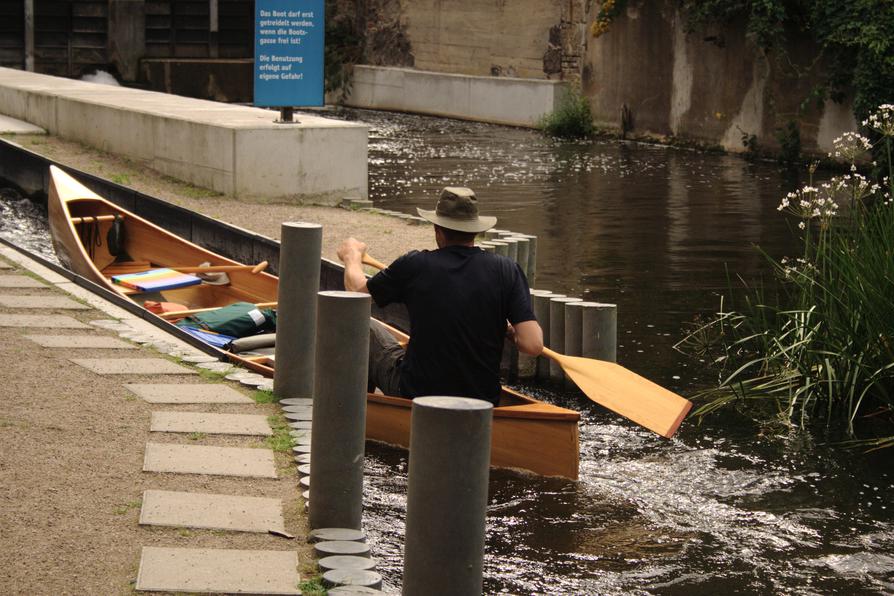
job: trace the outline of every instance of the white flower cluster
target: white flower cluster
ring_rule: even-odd
[[[783,277],[790,279],[794,279],[797,277],[802,277],[807,274],[818,272],[818,268],[811,262],[803,258],[795,258],[783,257],[780,261]]]
[[[854,132],[846,132],[833,141],[834,150],[829,153],[829,157],[845,160],[853,163],[862,155],[870,150],[872,146],[870,140],[864,136]],[[852,170],[855,170],[855,166],[852,166]]]
[[[790,192],[783,198],[777,210],[787,212],[803,220],[799,224],[799,229],[805,229],[807,220],[816,218],[820,220],[823,225],[838,213],[838,205],[834,199],[832,185],[833,181],[825,184],[820,188],[808,185],[798,190]]]
[[[878,132],[884,136],[890,137],[894,137],[894,104],[881,104],[877,111],[870,115],[867,119],[862,122],[863,126],[868,127]]]

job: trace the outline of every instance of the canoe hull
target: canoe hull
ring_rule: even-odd
[[[72,271],[139,304],[146,295],[138,298],[110,280],[109,272],[118,267],[116,257],[109,253],[106,238],[111,222],[99,222],[89,233],[72,223],[72,219],[103,215],[123,215],[127,229],[125,245],[129,260],[149,262],[154,266],[191,266],[206,262],[216,265],[241,265],[237,262],[211,252],[174,235],[100,197],[57,168],[51,167],[48,213],[54,247],[61,262]],[[493,466],[526,470],[543,475],[577,479],[579,453],[577,412],[541,402],[505,388],[500,406],[494,409],[491,462]],[[229,273],[231,284],[224,286],[201,285],[163,291],[151,298],[183,304],[190,308],[223,306],[236,301],[273,302],[278,299],[278,279],[266,273],[251,274],[247,271]],[[412,401],[369,393],[367,412],[367,435],[369,439],[408,448]],[[220,356],[268,377],[273,377],[272,363],[266,358],[250,358],[218,350]],[[83,237],[93,239],[91,255],[84,246]]]

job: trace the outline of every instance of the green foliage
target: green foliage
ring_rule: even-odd
[[[322,582],[322,576],[317,575],[300,582],[299,587],[303,596],[323,596],[328,593]]]
[[[539,126],[546,134],[561,138],[573,139],[591,137],[595,131],[591,109],[588,99],[576,89],[570,89],[555,110],[541,119]]]
[[[251,398],[257,403],[274,403],[278,401],[277,397],[276,397],[272,391],[261,390],[257,389],[251,394]]]
[[[818,186],[809,185],[784,197],[779,209],[797,218],[803,251],[798,258],[775,260],[766,255],[779,279],[780,295],[772,298],[759,289],[746,288],[745,297],[710,321],[699,326],[677,346],[722,365],[721,385],[696,396],[708,402],[695,412],[701,416],[732,403],[745,406],[771,405],[784,421],[802,425],[818,417],[830,425],[836,423],[852,434],[856,418],[882,412],[894,427],[894,298],[894,181],[889,177],[883,186],[861,176],[853,166],[849,173]],[[883,136],[877,147],[887,158],[887,174],[893,173],[891,157],[894,134],[894,108],[882,107],[867,123]],[[855,161],[872,148],[868,139],[849,132],[836,140],[835,156]],[[894,437],[871,440],[872,447],[894,446]]]
[[[823,60],[825,82],[816,90],[821,97],[841,101],[851,87],[855,95],[855,115],[860,122],[878,105],[891,102],[894,97],[894,3],[889,0],[776,0],[679,0],[690,30],[700,30],[711,24],[746,23],[746,31],[760,47],[776,53],[783,62],[791,63],[793,59],[787,54],[785,42],[795,33],[816,40]]]
[[[280,414],[268,416],[268,422],[272,429],[274,434],[266,439],[266,443],[267,447],[274,451],[281,452],[289,452],[293,446],[293,442],[290,433],[290,428],[286,419]]]
[[[778,159],[781,163],[793,164],[801,160],[801,142],[800,131],[797,123],[793,121],[789,121],[784,128],[780,128],[776,130],[776,138],[780,148]]]

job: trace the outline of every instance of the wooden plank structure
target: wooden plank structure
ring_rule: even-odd
[[[51,165],[48,208],[51,233],[57,255],[62,263],[71,270],[140,304],[147,299],[183,304],[190,310],[220,307],[239,301],[258,303],[275,302],[278,296],[278,279],[265,272],[252,273],[251,268],[195,245],[100,197],[57,167]],[[521,469],[543,475],[577,479],[579,462],[578,412],[542,402],[505,387],[499,405],[494,409],[493,438],[491,464],[497,467]],[[149,295],[131,292],[110,280],[112,275],[141,271],[151,268],[204,263],[220,266],[243,266],[229,273],[230,285],[204,284],[163,291]],[[411,402],[405,399],[368,393],[366,433],[369,439],[404,447],[409,447]],[[221,356],[268,376],[273,376],[273,362],[268,358],[253,359],[222,351]],[[123,252],[115,256],[109,250],[107,237],[116,217],[123,218]],[[399,341],[405,341],[407,336],[394,328],[389,328]],[[73,218],[81,218],[78,224]]]

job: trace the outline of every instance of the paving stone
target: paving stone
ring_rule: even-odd
[[[109,316],[119,319],[133,317],[133,314],[86,289],[79,286],[67,280],[62,283],[55,283],[56,287],[71,295],[76,297],[98,310]]]
[[[299,478],[299,483],[302,487],[306,489],[310,489],[310,476],[304,476]]]
[[[276,478],[273,451],[268,449],[241,448],[147,443],[143,470],[149,472],[165,472],[174,473]]]
[[[211,434],[251,435],[272,436],[273,432],[267,420],[267,416],[250,414],[226,414],[191,412],[163,412],[155,411],[151,416],[150,431],[157,432],[191,433],[196,432]]]
[[[286,398],[278,401],[281,406],[301,406],[312,407],[313,403],[313,398]]]
[[[196,364],[201,363],[206,363],[219,362],[219,359],[209,355],[201,354],[195,355],[187,355],[182,358],[185,362]]]
[[[376,561],[370,558],[347,555],[337,555],[335,556],[325,557],[318,560],[318,565],[323,572],[335,569],[361,569],[366,570],[373,569],[376,565]]]
[[[0,306],[8,308],[37,309],[54,309],[77,310],[90,310],[90,307],[70,299],[64,296],[50,295],[42,296],[20,295],[0,295]]]
[[[267,379],[265,382],[258,385],[257,388],[259,390],[271,392],[274,390],[274,383],[272,379]]]
[[[327,589],[327,594],[335,596],[362,596],[369,595],[384,594],[384,591],[363,586],[353,586],[344,585]]]
[[[196,364],[197,368],[199,368],[219,373],[225,373],[231,371],[234,367],[232,364],[224,362],[214,361],[216,362],[205,362]]]
[[[311,411],[305,411],[299,412],[286,412],[283,414],[286,419],[292,421],[299,421],[303,420],[305,421],[312,420],[313,415]]]
[[[324,585],[331,587],[338,586],[357,586],[368,587],[374,589],[379,589],[382,585],[382,576],[375,571],[358,569],[335,569],[323,573],[323,579]]]
[[[0,269],[11,269],[12,267],[10,264],[4,261],[0,260]]]
[[[312,412],[312,406],[302,405],[287,405],[282,407],[283,412],[295,413],[299,413]]]
[[[260,375],[256,375],[251,377],[244,377],[238,381],[242,384],[242,385],[255,388],[267,382],[266,378]]]
[[[0,115],[0,133],[39,135],[46,135],[46,130],[39,127],[28,122],[20,120],[4,115]]]
[[[54,348],[74,348],[97,349],[136,349],[136,347],[126,342],[121,341],[115,338],[106,336],[82,335],[70,335],[66,336],[52,335],[26,335],[25,338],[34,342],[43,347]]]
[[[49,286],[34,279],[23,275],[0,275],[0,288],[48,288]]]
[[[312,430],[312,420],[303,420],[301,421],[293,421],[288,423],[289,427],[293,429],[300,430]]]
[[[311,457],[310,453],[301,453],[296,455],[294,459],[295,459],[296,463],[301,464],[310,463],[310,459]]]
[[[293,447],[293,451],[296,455],[305,454],[309,454],[311,451],[311,445],[297,445]]]
[[[9,260],[19,264],[23,268],[36,275],[46,282],[53,283],[68,282],[69,280],[56,272],[32,259],[26,255],[11,248],[6,246],[0,247],[0,253]]]
[[[0,327],[24,327],[66,329],[89,329],[90,327],[66,315],[32,315],[0,314]]]
[[[256,376],[256,373],[252,373],[244,371],[237,372],[231,373],[225,376],[225,379],[228,380],[238,382],[244,378],[250,378]]]
[[[126,388],[150,403],[184,404],[195,403],[227,403],[254,404],[253,400],[234,389],[224,384],[124,384]]]
[[[144,490],[140,519],[140,525],[154,525],[266,533],[271,530],[281,532],[285,530],[281,499],[213,494],[154,490]]]
[[[337,541],[342,541],[363,542],[367,539],[364,531],[350,528],[318,528],[311,530],[308,534],[308,542]]]
[[[366,543],[355,541],[322,541],[314,544],[314,549],[318,557],[322,557],[338,555],[348,555],[370,557],[370,548]]]
[[[298,555],[293,551],[261,551],[143,547],[135,590],[141,591],[188,592],[254,594],[299,595]]]
[[[197,372],[160,358],[122,358],[118,359],[69,359],[73,362],[101,375],[146,375],[197,374]]]
[[[310,476],[311,472],[310,469],[310,465],[309,463],[307,464],[302,464],[298,466],[297,465],[298,473],[302,476]]]

